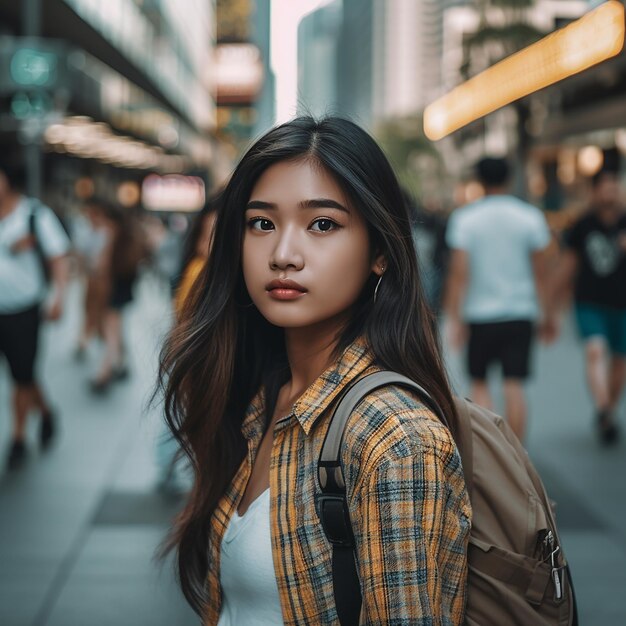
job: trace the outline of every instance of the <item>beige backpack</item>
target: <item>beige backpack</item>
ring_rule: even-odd
[[[543,485],[526,452],[508,425],[502,418],[467,400],[456,398],[459,420],[456,437],[473,511],[473,518],[468,550],[468,599],[466,613],[466,626],[578,626],[576,604],[568,567],[560,542],[552,508]],[[398,373],[385,371],[365,376],[346,390],[336,406],[320,455],[318,474],[321,492],[317,498],[317,510],[324,531],[333,549],[333,585],[337,611],[341,626],[351,626],[359,623],[361,597],[354,554],[354,543],[346,501],[340,453],[344,429],[350,415],[361,401],[374,390],[389,385],[401,386],[416,392],[445,424],[445,418],[428,393],[416,383]]]

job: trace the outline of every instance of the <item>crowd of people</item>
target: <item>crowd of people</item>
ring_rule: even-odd
[[[587,378],[596,413],[594,418],[601,441],[606,444],[616,443],[619,433],[616,413],[626,380],[626,217],[617,171],[602,169],[591,179],[591,201],[588,210],[563,235],[560,242],[562,252],[556,266],[548,262],[548,251],[552,238],[542,212],[508,193],[509,168],[505,159],[485,158],[478,163],[476,174],[485,191],[483,198],[454,212],[448,224],[446,239],[451,251],[445,309],[451,346],[461,347],[467,341],[467,368],[471,383],[471,397],[482,406],[492,407],[487,378],[488,367],[496,363],[501,367],[504,383],[505,413],[514,432],[524,442],[527,411],[523,384],[530,374],[531,348],[535,336],[548,343],[557,337],[566,305],[573,300],[576,322],[584,346]]]

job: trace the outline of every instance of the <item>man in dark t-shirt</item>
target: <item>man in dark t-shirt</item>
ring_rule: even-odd
[[[593,178],[593,208],[577,222],[565,236],[565,246],[563,283],[574,287],[575,311],[580,334],[585,343],[586,364],[588,384],[596,406],[598,427],[602,442],[609,444],[615,442],[619,436],[614,414],[626,380],[626,213],[620,202],[620,190],[618,176],[612,172],[602,171]]]

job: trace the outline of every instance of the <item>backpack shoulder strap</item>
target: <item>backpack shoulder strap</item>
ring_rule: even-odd
[[[455,396],[454,400],[458,419],[456,425],[456,435],[455,440],[462,462],[463,472],[467,490],[471,501],[473,493],[473,438],[471,426],[471,413],[473,404],[470,400]]]
[[[407,377],[392,371],[379,371],[366,376],[358,380],[343,393],[330,419],[330,425],[321,449],[318,476],[321,488],[324,489],[329,481],[342,489],[346,489],[341,468],[340,454],[345,428],[349,418],[359,404],[370,394],[377,389],[392,385],[402,386],[416,392],[427,406],[433,411],[446,427],[448,427],[446,419],[435,402],[425,389]]]
[[[32,199],[29,199],[29,222],[28,220],[29,228],[29,234],[36,238],[37,238],[36,215],[37,211],[37,207],[35,203]]]
[[[429,394],[419,385],[407,377],[391,371],[380,371],[361,378],[343,392],[330,419],[330,425],[323,443],[318,464],[318,477],[321,493],[316,494],[316,508],[324,532],[332,547],[333,590],[336,608],[341,626],[358,626],[362,599],[355,557],[354,540],[346,497],[346,487],[341,464],[341,446],[346,425],[350,416],[356,408],[369,394],[377,389],[392,385],[401,386],[416,392],[427,406],[437,415],[444,425],[448,426],[444,415]]]
[[[38,258],[42,274],[46,283],[48,283],[50,279],[50,271],[44,250],[41,243],[41,239],[39,235],[37,224],[37,215],[41,206],[43,206],[39,200],[35,198],[29,198],[28,201],[30,210],[28,223],[29,229],[29,233],[33,238],[35,251]]]

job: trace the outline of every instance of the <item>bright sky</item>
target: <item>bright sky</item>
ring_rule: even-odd
[[[295,116],[297,104],[297,29],[299,22],[304,15],[322,6],[329,4],[331,0],[271,0],[271,43],[270,62],[275,75],[276,83],[276,123],[282,123]]]

